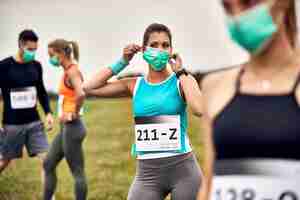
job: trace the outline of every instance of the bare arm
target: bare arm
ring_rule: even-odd
[[[202,130],[201,135],[202,133],[203,150],[202,154],[204,157],[203,156],[203,161],[201,166],[203,173],[203,183],[200,188],[198,196],[198,200],[209,200],[212,186],[213,173],[214,169],[215,151],[213,143],[212,134],[211,121],[207,116],[205,113],[201,119],[200,117]]]
[[[202,107],[203,105],[202,94],[199,87],[197,82],[193,76],[191,75],[187,75],[189,76],[182,76],[179,78],[180,82],[181,89],[184,95],[184,97],[187,103],[194,115],[201,117],[203,112],[203,108]]]
[[[114,81],[110,82],[108,80],[113,77],[114,73],[111,67],[105,67],[102,69],[97,73],[88,81],[84,83],[83,88],[87,95],[95,96],[100,97],[124,97],[131,96],[135,82],[135,78],[131,78],[119,80]],[[123,51],[123,59],[129,63],[129,62],[137,52],[139,52],[141,48],[137,45],[132,44],[127,46],[126,46]]]
[[[135,83],[135,79],[131,78],[132,79],[115,80],[117,81],[108,82],[108,81],[113,75],[112,71],[110,68],[106,67],[102,69],[92,78],[92,79],[84,83],[84,87],[83,85],[84,90],[88,96],[105,97],[126,97],[131,96],[131,88],[130,86]]]
[[[112,76],[113,78],[113,73],[111,69],[109,67],[105,67],[99,71],[92,76],[88,81],[84,82],[84,90],[87,92],[92,90],[95,89],[103,87]]]
[[[191,109],[194,115],[198,116],[202,116],[203,108],[203,103],[202,94],[199,87],[198,83],[192,75],[183,75],[179,77],[180,84],[180,88],[186,101],[186,102]],[[172,63],[171,61],[171,66],[174,72],[176,72],[182,69],[182,60],[179,55],[176,55],[176,59],[174,64],[174,62]]]
[[[213,141],[213,137],[212,120],[209,114],[208,113],[208,104],[209,100],[207,94],[210,89],[208,86],[204,85],[203,88],[203,116],[200,120],[201,122],[202,132],[203,150],[203,160],[202,164],[203,176],[203,183],[200,188],[198,195],[198,200],[209,200],[212,186],[213,173],[214,169],[215,153],[215,149]]]
[[[71,67],[67,72],[67,74],[73,87],[75,91],[76,110],[75,113],[77,114],[79,113],[82,106],[85,98],[85,94],[82,88],[82,76],[80,71],[75,67]]]

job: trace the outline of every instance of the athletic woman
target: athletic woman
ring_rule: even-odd
[[[56,168],[60,161],[65,158],[75,180],[75,192],[76,200],[85,200],[87,197],[87,186],[84,169],[84,158],[82,144],[86,135],[86,130],[84,124],[80,118],[80,113],[85,97],[82,87],[82,83],[83,79],[77,63],[79,59],[79,49],[77,43],[67,41],[63,39],[58,39],[48,44],[48,50],[51,64],[56,67],[63,67],[64,73],[60,83],[59,92],[59,100],[58,104],[59,114],[59,119],[61,123],[61,131],[55,138],[51,146],[44,164],[45,172],[45,177],[44,200],[51,200],[56,188],[57,179],[56,174]]]
[[[206,77],[202,84],[204,100],[204,127],[207,134],[213,133],[216,148],[217,166],[217,174],[225,174],[236,175],[249,173],[280,176],[286,173],[295,172],[300,168],[299,162],[291,165],[292,167],[281,167],[291,161],[299,161],[300,157],[300,114],[299,110],[300,96],[300,66],[297,51],[297,34],[295,8],[295,0],[222,0],[227,17],[227,28],[233,41],[249,52],[250,58],[247,62],[232,69],[214,73]],[[286,186],[277,186],[275,181],[270,185],[263,184],[261,179],[251,179],[264,186],[260,188],[266,191],[272,191],[271,196],[278,192],[278,187],[284,188]],[[280,184],[289,179],[285,174]],[[249,179],[244,179],[245,185],[249,186]],[[219,165],[225,160],[229,161],[224,165]],[[226,185],[233,185],[230,181]]]
[[[187,115],[186,106],[190,106],[191,110],[197,115],[201,115],[201,93],[195,79],[182,68],[182,62],[179,55],[174,55],[172,49],[172,37],[169,28],[161,24],[151,24],[145,31],[142,46],[134,44],[129,45],[124,49],[122,58],[110,66],[104,68],[92,79],[84,84],[85,92],[90,95],[94,95],[100,97],[116,97],[125,96],[132,97],[132,103],[135,122],[135,141],[132,147],[132,153],[138,157],[137,170],[135,178],[131,186],[128,196],[128,200],[162,200],[170,193],[173,200],[195,200],[200,186],[204,179],[192,150],[187,132]],[[127,66],[133,57],[140,51],[148,65],[148,75],[135,78],[128,78],[110,82],[107,81],[114,75],[116,75]],[[170,62],[172,71],[166,66]]]

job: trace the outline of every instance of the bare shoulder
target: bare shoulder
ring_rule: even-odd
[[[78,66],[76,67],[71,67],[65,70],[65,74],[66,73],[68,77],[72,79],[72,78],[79,77],[83,78]]]
[[[124,77],[126,78],[121,78],[120,81],[127,87],[131,94],[133,94],[136,82],[138,78],[139,77]]]
[[[236,89],[235,85],[239,73],[241,68],[238,66],[232,68],[215,72],[210,73],[205,76],[201,83],[202,93],[203,91],[204,106],[204,110],[208,116],[209,118],[213,120],[224,108],[230,101],[234,95]]]
[[[213,72],[211,72],[204,76],[203,80],[201,82],[201,87],[204,93],[210,93],[229,84],[231,84],[230,85],[234,83],[239,72],[241,68],[239,67],[241,66],[236,66],[226,69],[220,70]]]

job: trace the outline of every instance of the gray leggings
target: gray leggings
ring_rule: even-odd
[[[65,158],[75,180],[75,192],[76,200],[85,200],[87,195],[87,186],[85,174],[84,169],[84,157],[82,147],[82,143],[86,135],[86,130],[84,125],[81,120],[76,120],[69,123],[63,124],[61,128],[61,132],[55,138],[52,143],[48,154],[44,162],[45,178],[44,191],[43,200],[51,200],[56,188],[57,179],[56,172],[56,168],[60,161]]]
[[[189,153],[182,155],[172,157],[144,160],[138,160],[137,167],[137,172],[134,181],[131,186],[127,199],[130,200],[161,200],[165,199],[168,194],[171,194],[171,200],[196,200],[198,191],[201,184],[201,174],[199,166],[193,153]]]

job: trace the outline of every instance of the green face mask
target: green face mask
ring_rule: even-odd
[[[24,62],[27,63],[33,61],[35,59],[36,51],[32,51],[25,49],[24,48],[24,52],[22,57]]]
[[[59,67],[60,65],[60,64],[59,60],[57,56],[54,56],[50,57],[49,61],[51,65],[55,67]]]
[[[170,56],[168,52],[159,50],[159,49],[148,47],[147,48],[145,52],[144,50],[143,56],[144,60],[151,66],[154,71],[162,71],[166,66],[169,60]]]
[[[227,27],[231,37],[234,42],[238,43],[242,47],[252,54],[256,54],[263,49],[266,45],[268,41],[270,41],[274,33],[277,32],[278,28],[274,22],[272,17],[270,13],[270,6],[266,3],[257,6],[237,17],[227,17]]]

